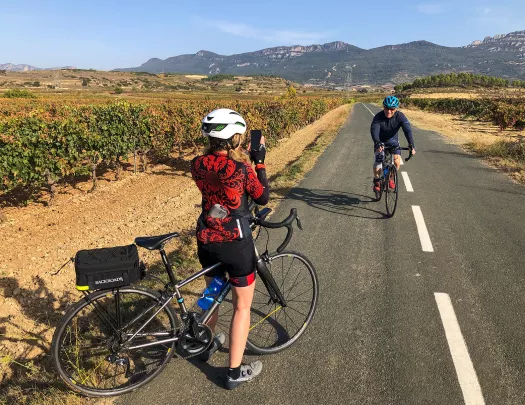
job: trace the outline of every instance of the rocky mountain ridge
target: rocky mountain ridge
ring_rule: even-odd
[[[11,71],[24,71],[45,70],[66,69],[75,69],[75,67],[71,66],[60,67],[48,68],[39,68],[34,66],[23,64],[17,64],[8,63],[4,64],[0,64],[0,70]]]
[[[173,72],[204,74],[226,74],[249,75],[260,74],[280,76],[291,80],[318,85],[345,86],[359,84],[371,84],[396,83],[410,81],[415,78],[432,74],[455,72],[470,72],[498,76],[513,79],[525,79],[525,31],[519,31],[507,34],[496,35],[463,47],[446,47],[422,40],[401,44],[388,45],[366,50],[341,41],[337,41],[325,44],[304,46],[300,45],[272,47],[256,51],[226,56],[203,50],[196,53],[170,57],[166,59],[153,58],[138,67],[115,70],[136,71],[144,71],[152,73]]]

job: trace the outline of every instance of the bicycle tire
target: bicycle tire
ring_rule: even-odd
[[[175,342],[122,352],[119,360],[128,364],[112,364],[109,358],[111,351],[109,347],[116,334],[111,329],[111,318],[116,321],[115,317],[111,314],[111,306],[115,306],[116,294],[119,294],[121,317],[124,322],[129,322],[141,313],[140,311],[160,302],[161,293],[141,287],[125,287],[121,289],[96,291],[83,298],[72,306],[65,314],[56,329],[52,341],[51,352],[53,364],[64,382],[75,391],[89,397],[103,397],[120,395],[140,388],[157,376],[171,360],[175,352]],[[180,324],[175,310],[168,304],[144,329],[133,341],[137,344],[151,342],[152,335],[151,328],[157,328],[164,334],[163,338],[175,336]],[[117,372],[119,367],[126,368],[126,373],[113,376],[113,380],[126,380],[118,387],[94,387],[96,381],[103,385],[110,366]],[[150,317],[156,309],[142,316],[144,321]],[[83,342],[87,343],[86,354],[81,353]],[[128,331],[128,336],[143,323],[139,322],[133,329]],[[95,329],[99,323],[102,327],[98,337]],[[76,356],[72,358],[68,355],[68,346],[72,348],[69,353]],[[92,348],[99,351],[89,353]],[[110,330],[113,336],[103,330]],[[129,374],[133,364],[133,373]],[[99,305],[98,309],[92,301]],[[165,322],[169,323],[166,330]]]
[[[260,282],[256,285],[251,311],[251,321],[250,332],[247,342],[247,348],[258,354],[271,354],[279,352],[289,347],[301,337],[312,320],[317,304],[319,290],[317,274],[313,265],[305,256],[300,253],[292,251],[285,251],[280,253],[276,253],[268,257],[267,266],[270,273],[273,277],[287,301],[287,306],[283,308],[278,304],[268,301],[269,295],[264,283]],[[295,277],[295,270],[301,266],[294,266],[294,263],[303,265],[301,269],[305,269],[305,283],[311,290],[311,294],[306,295],[310,290],[304,290],[304,284],[299,293],[295,292],[292,295],[292,289],[299,284],[298,280],[301,268]],[[292,310],[302,318],[300,322],[296,323],[287,311]],[[306,303],[300,308],[307,307],[306,314],[293,307],[299,303]],[[284,312],[283,325],[279,323],[279,318]],[[295,332],[289,333],[287,329],[289,324]],[[288,275],[292,281],[291,287],[287,281]],[[266,340],[261,339],[262,335],[266,336]],[[258,277],[264,277],[261,273]],[[278,266],[283,267],[280,271]],[[301,301],[296,299],[302,297]]]
[[[390,218],[394,216],[397,207],[398,197],[398,191],[399,187],[398,180],[397,171],[396,167],[392,165],[389,170],[390,170],[388,179],[385,179],[385,203],[386,207],[387,215]],[[395,185],[395,187],[392,191],[389,187],[389,180],[393,178]]]

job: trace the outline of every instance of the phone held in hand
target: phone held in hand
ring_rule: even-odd
[[[250,151],[252,150],[254,151],[258,151],[260,146],[262,135],[262,131],[260,130],[251,130],[250,133]]]

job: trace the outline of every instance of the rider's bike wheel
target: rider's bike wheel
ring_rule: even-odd
[[[120,343],[130,337],[160,308],[160,294],[152,290],[134,287],[127,287],[118,289],[94,292],[80,300],[67,311],[57,328],[53,337],[51,350],[54,364],[60,376],[70,388],[89,396],[110,396],[123,394],[142,386],[159,374],[173,356],[176,342],[129,350],[122,349]],[[177,316],[171,305],[166,305],[153,319],[132,341],[132,345],[144,344],[175,336],[179,325]],[[121,332],[118,331],[117,306],[120,310]],[[131,326],[126,326],[136,320]],[[148,309],[147,313],[139,316]]]
[[[388,217],[392,217],[394,214],[397,206],[398,196],[398,188],[399,190],[397,171],[395,167],[391,165],[388,179],[385,179],[385,199],[387,215]],[[389,184],[389,180],[393,180],[395,184],[395,188],[390,190]]]
[[[271,255],[268,259],[266,265],[286,301],[286,307],[272,301],[269,293],[261,279],[257,281],[251,311],[251,322],[247,345],[252,351],[261,354],[269,354],[278,352],[292,345],[304,332],[311,321],[316,308],[318,296],[318,280],[314,267],[308,259],[299,253],[289,251]],[[259,278],[263,277],[263,274],[259,274]]]

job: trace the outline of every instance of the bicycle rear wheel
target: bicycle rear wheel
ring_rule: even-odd
[[[118,289],[94,292],[81,300],[68,310],[56,330],[52,342],[52,355],[54,364],[61,377],[70,388],[87,396],[110,396],[123,394],[138,388],[145,384],[159,374],[173,356],[176,342],[168,343],[130,350],[122,349],[121,342],[128,338],[144,324],[159,308],[160,294],[152,290],[134,287],[127,287]],[[149,343],[175,336],[179,326],[178,318],[172,307],[168,304],[155,317],[132,341],[134,345]],[[120,331],[118,325],[117,306],[120,310],[121,326]]]
[[[246,347],[259,354],[270,354],[278,352],[292,345],[305,331],[312,319],[316,308],[318,296],[318,279],[313,265],[306,257],[299,253],[289,251],[271,255],[266,263],[268,272],[280,290],[286,301],[286,307],[272,301],[268,290],[262,280],[258,280],[255,289],[254,297],[251,309],[251,325]],[[264,273],[259,272],[259,278],[265,277]]]
[[[398,189],[399,189],[397,172],[396,167],[392,165],[389,170],[389,177],[385,181],[385,199],[387,215],[389,217],[393,217],[397,207],[398,197]],[[389,180],[393,180],[395,184],[395,188],[391,189],[389,185]]]

